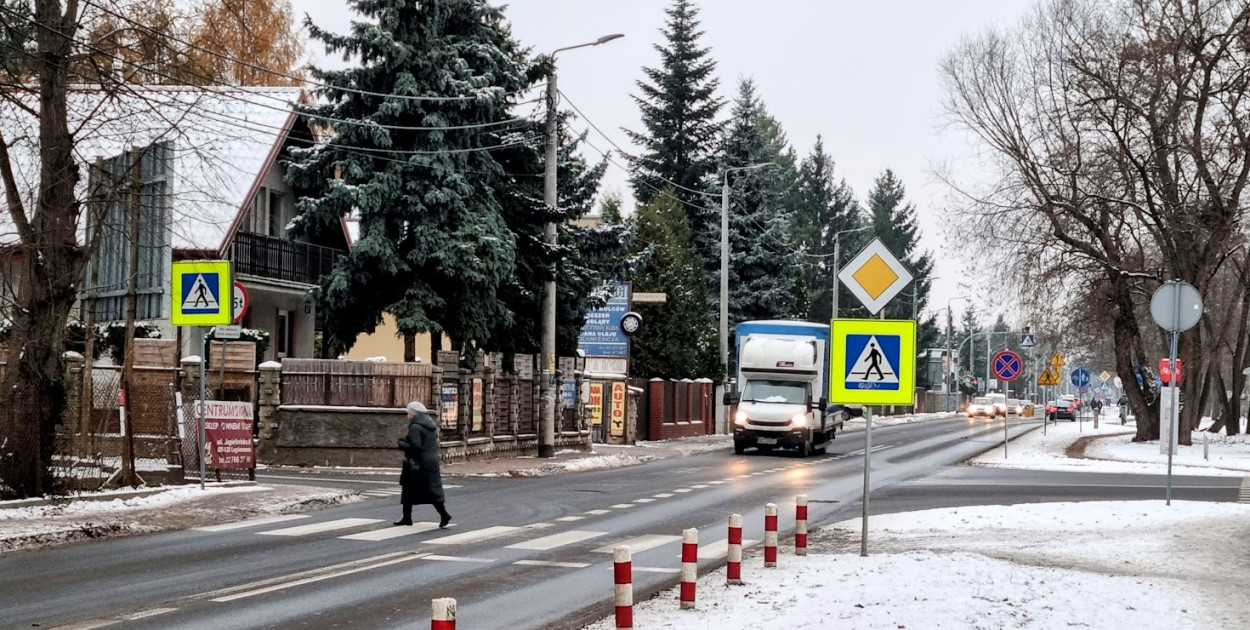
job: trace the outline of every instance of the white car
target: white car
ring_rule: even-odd
[[[988,397],[976,397],[967,405],[967,414],[969,419],[981,416],[991,418],[995,417],[996,413],[995,407]]]

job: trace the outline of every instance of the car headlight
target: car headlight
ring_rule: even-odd
[[[808,418],[806,414],[799,413],[801,414],[797,414],[790,419],[791,424],[796,427],[806,427],[808,422]]]
[[[744,411],[737,411],[735,415],[735,424],[744,425],[748,419],[748,414]]]

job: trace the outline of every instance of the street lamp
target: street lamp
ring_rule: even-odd
[[[542,376],[540,384],[542,411],[538,450],[538,457],[549,458],[555,456],[555,410],[556,404],[554,383],[556,356],[556,271],[554,267],[549,270],[550,276],[544,285],[542,323]],[[547,79],[546,100],[546,138],[544,196],[544,204],[553,211],[558,208],[557,189],[557,165],[558,147],[557,124],[557,77],[555,69],[555,55],[563,51],[603,44],[624,36],[621,34],[609,34],[594,41],[557,49],[551,53],[552,65]],[[545,226],[544,241],[550,252],[557,246],[557,223],[550,220]]]
[[[869,225],[836,232],[834,236],[833,266],[832,273],[832,300],[831,319],[838,319],[839,315],[839,279],[838,279],[840,260],[840,235],[872,229],[873,226]]]
[[[729,184],[729,173],[736,171],[753,170],[775,165],[772,161],[745,166],[728,168],[724,170],[723,175],[720,242],[721,249],[720,272],[719,328],[720,346],[720,353],[726,385],[728,381],[728,273],[729,264],[728,229],[728,218],[730,191]]]
[[[949,413],[951,410],[951,395],[954,384],[951,374],[951,369],[955,365],[954,358],[952,354],[953,312],[951,305],[954,300],[966,299],[971,296],[958,296],[949,299],[945,309],[947,313],[946,341],[947,351],[947,366],[943,379],[945,390],[945,399],[944,410]]]

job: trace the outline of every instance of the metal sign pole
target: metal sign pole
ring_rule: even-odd
[[[870,486],[870,457],[872,446],[871,436],[872,420],[871,407],[866,405],[863,414],[866,423],[865,432],[864,467],[864,486],[862,503],[861,557],[868,557],[868,529]]]
[[[206,440],[205,417],[207,339],[207,329],[201,328],[200,387],[199,414],[199,452],[198,457],[199,461],[201,489],[205,489],[206,469],[205,455],[206,451]]]
[[[1170,347],[1169,364],[1172,376],[1168,394],[1171,398],[1171,407],[1169,415],[1167,482],[1165,496],[1165,504],[1170,506],[1172,486],[1172,471],[1174,446],[1177,442],[1179,407],[1179,380],[1176,369],[1178,336],[1177,331],[1171,331],[1169,343]],[[1177,292],[1176,307],[1177,317],[1179,321],[1179,292]]]

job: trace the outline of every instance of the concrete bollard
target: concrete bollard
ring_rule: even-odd
[[[615,621],[617,629],[633,629],[632,558],[631,549],[627,546],[621,545],[614,548],[614,587]]]
[[[698,529],[691,528],[683,531],[683,540],[681,558],[680,591],[680,609],[695,609],[696,594],[698,550]]]
[[[727,585],[739,585],[743,584],[741,577],[742,545],[742,517],[738,514],[729,515],[727,558]]]
[[[432,600],[432,615],[431,630],[455,630],[457,611],[455,598],[439,598]]]
[[[795,551],[795,556],[803,556],[807,555],[807,544],[808,532],[807,528],[808,506],[808,500],[807,495],[799,495],[796,499]]]
[[[765,507],[764,559],[764,566],[768,568],[777,567],[777,555],[778,535],[777,531],[778,523],[778,512],[776,504],[768,503]]]

